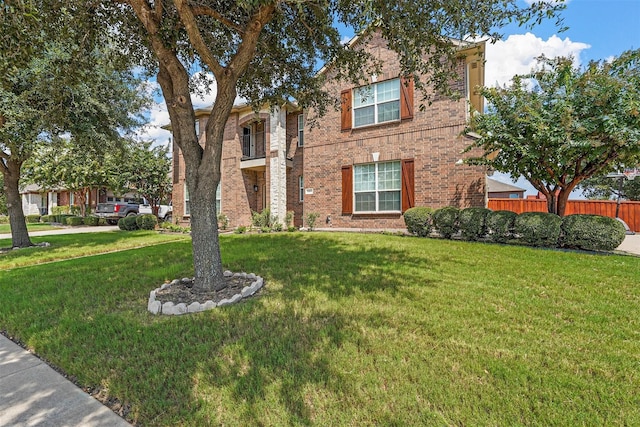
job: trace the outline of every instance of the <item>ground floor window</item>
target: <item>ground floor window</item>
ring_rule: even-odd
[[[300,175],[299,178],[299,201],[302,202],[304,201],[304,180],[302,175]]]
[[[354,165],[354,190],[355,212],[393,212],[401,210],[401,163],[398,161],[358,165]]]
[[[189,217],[190,213],[190,197],[186,182],[184,184],[184,215]],[[219,215],[221,211],[221,183],[219,183],[216,192],[216,202],[215,200],[216,208],[216,213]]]

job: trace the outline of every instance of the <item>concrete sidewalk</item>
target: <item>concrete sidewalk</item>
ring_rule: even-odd
[[[83,391],[51,368],[41,360],[4,336],[0,333],[0,426],[64,426],[107,427],[130,426],[127,422],[91,396]]]

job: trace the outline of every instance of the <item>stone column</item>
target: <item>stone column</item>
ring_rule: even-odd
[[[286,166],[286,110],[278,108],[270,113],[269,127],[270,145],[270,161],[269,165],[270,179],[269,187],[270,189],[270,211],[280,224],[284,224],[287,203]]]

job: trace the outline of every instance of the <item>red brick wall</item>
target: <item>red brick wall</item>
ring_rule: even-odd
[[[369,228],[404,228],[404,223],[401,214],[364,214],[342,215],[341,166],[373,162],[372,153],[379,152],[379,161],[408,159],[413,158],[415,162],[415,205],[436,208],[449,205],[461,207],[484,206],[484,168],[455,164],[463,156],[462,151],[470,142],[460,135],[466,123],[466,103],[464,99],[456,101],[439,96],[421,112],[419,108],[420,93],[416,92],[414,98],[414,117],[410,120],[341,132],[340,111],[329,110],[316,127],[305,136],[304,174],[306,187],[313,190],[313,195],[305,195],[304,214],[314,212],[320,214],[316,227],[324,227],[329,215],[332,227]],[[399,76],[399,68],[394,53],[386,48],[385,42],[380,37],[374,37],[367,48],[375,50],[385,63],[383,73],[376,76],[378,82]],[[337,84],[329,80],[327,88],[338,100],[342,90],[351,88],[345,84]],[[461,81],[455,84],[462,90],[465,83]],[[462,62],[459,72],[464,75]]]

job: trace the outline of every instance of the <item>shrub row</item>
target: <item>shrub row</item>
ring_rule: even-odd
[[[152,214],[142,214],[144,215],[129,216],[122,218],[118,221],[118,225],[119,229],[126,231],[145,230],[154,230],[157,224],[157,217]]]
[[[429,236],[434,230],[443,237],[449,239],[456,235],[465,240],[471,241],[484,240],[499,243],[512,243],[543,247],[561,247],[597,251],[611,251],[621,244],[625,236],[624,226],[616,219],[597,215],[576,214],[562,218],[554,214],[538,212],[528,212],[519,214],[509,211],[493,211],[483,208],[472,208],[460,209],[450,206],[434,210],[423,207],[414,207],[403,213],[408,232],[417,236]]]

